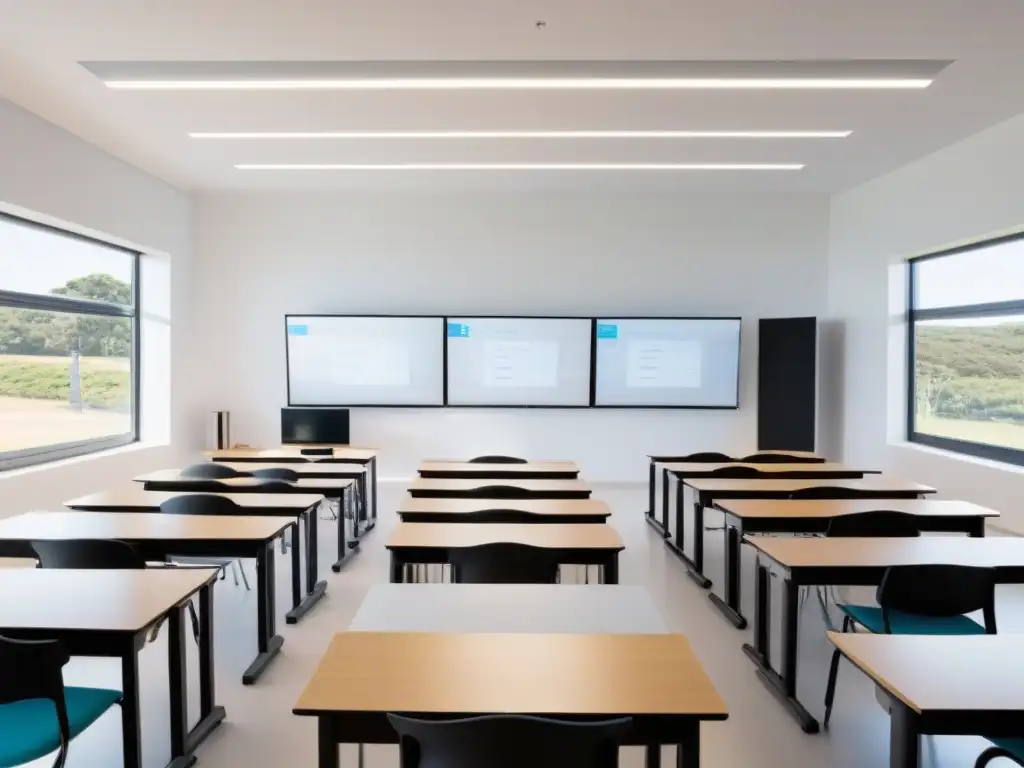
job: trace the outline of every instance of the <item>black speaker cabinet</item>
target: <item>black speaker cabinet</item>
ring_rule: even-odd
[[[788,450],[815,451],[817,401],[817,319],[813,317],[798,318],[760,319],[759,324],[758,390],[758,425],[757,446],[759,450]]]

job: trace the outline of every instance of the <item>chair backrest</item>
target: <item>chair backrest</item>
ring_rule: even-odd
[[[876,593],[876,600],[881,607],[886,633],[890,632],[889,611],[896,610],[931,617],[950,617],[971,613],[979,610],[983,611],[986,634],[996,634],[995,603],[995,568],[943,564],[937,565],[892,566],[887,569]]]
[[[34,540],[31,544],[42,568],[85,569],[141,569],[146,567],[145,560],[127,543],[116,540],[88,539],[70,539],[68,540]]]
[[[864,492],[858,489],[839,486],[811,486],[795,490],[789,494],[789,499],[851,499],[864,498]]]
[[[261,481],[258,486],[262,493],[288,493],[295,492],[296,488],[293,481],[268,478]]]
[[[559,566],[556,553],[552,550],[516,543],[493,543],[464,548],[452,548],[449,553],[449,561],[453,568],[453,581],[457,583],[504,584],[556,584]]]
[[[293,481],[300,479],[300,474],[295,470],[283,467],[272,467],[255,470],[250,473],[252,477],[270,479]]]
[[[300,454],[306,456],[333,456],[333,448],[304,448],[300,450]]]
[[[760,477],[765,474],[754,467],[740,465],[736,464],[719,467],[711,471],[710,474],[716,477],[735,478],[745,478]]]
[[[524,510],[497,508],[474,511],[453,516],[452,519],[460,522],[475,523],[517,524],[534,523],[544,519],[544,516]]]
[[[70,655],[58,640],[17,640],[0,636],[0,679],[4,680],[0,688],[0,705],[33,699],[45,699],[54,702],[60,735],[60,749],[53,768],[64,768],[71,736],[65,699],[62,669],[70,659]],[[6,734],[4,738],[13,738],[15,734]]]
[[[905,512],[886,510],[873,510],[842,515],[832,518],[828,525],[826,533],[827,537],[920,537],[919,523],[916,516]]]
[[[505,455],[482,455],[470,459],[468,463],[484,463],[507,464],[526,464],[527,460],[523,458]]]
[[[757,463],[821,463],[818,459],[811,457],[794,455],[779,453],[755,453],[740,459],[744,462]]]
[[[529,768],[615,768],[618,758],[618,746],[631,726],[631,718],[585,722],[571,722],[527,716],[495,715],[453,720],[419,720],[388,713],[388,719],[399,735],[402,768]]]
[[[697,452],[687,455],[678,457],[678,462],[709,463],[724,463],[733,461],[733,458],[725,454],[718,452]]]
[[[214,494],[196,493],[175,496],[161,503],[159,508],[161,513],[178,514],[228,515],[238,513],[240,508],[234,501],[224,496]]]
[[[236,470],[227,466],[213,462],[207,462],[191,465],[182,469],[180,473],[181,477],[207,479],[225,479],[243,477],[247,477],[249,473]]]
[[[503,485],[487,485],[470,490],[467,495],[478,498],[512,499],[517,498],[527,498],[531,496],[531,492],[527,489],[515,486]]]

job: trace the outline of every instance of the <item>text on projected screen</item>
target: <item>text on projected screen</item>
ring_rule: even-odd
[[[702,348],[700,343],[695,341],[662,339],[638,339],[629,341],[627,368],[627,387],[665,388],[699,388],[701,384],[701,364]]]

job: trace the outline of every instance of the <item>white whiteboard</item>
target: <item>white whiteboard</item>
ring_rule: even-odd
[[[444,320],[439,317],[396,317],[288,315],[286,319],[288,401],[290,406],[439,406],[443,404],[443,348]]]

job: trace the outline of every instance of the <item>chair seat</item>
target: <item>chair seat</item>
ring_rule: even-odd
[[[890,609],[889,614],[891,634],[908,635],[966,635],[985,634],[984,627],[966,616],[936,617],[910,613]],[[840,604],[839,609],[857,623],[874,633],[881,634],[885,633],[882,609],[875,606]]]
[[[0,768],[23,765],[59,749],[60,735],[55,707],[52,701],[45,699],[29,699],[0,706],[0,760]],[[64,689],[71,738],[75,737],[94,722],[123,697],[121,691],[101,689],[69,687]]]

